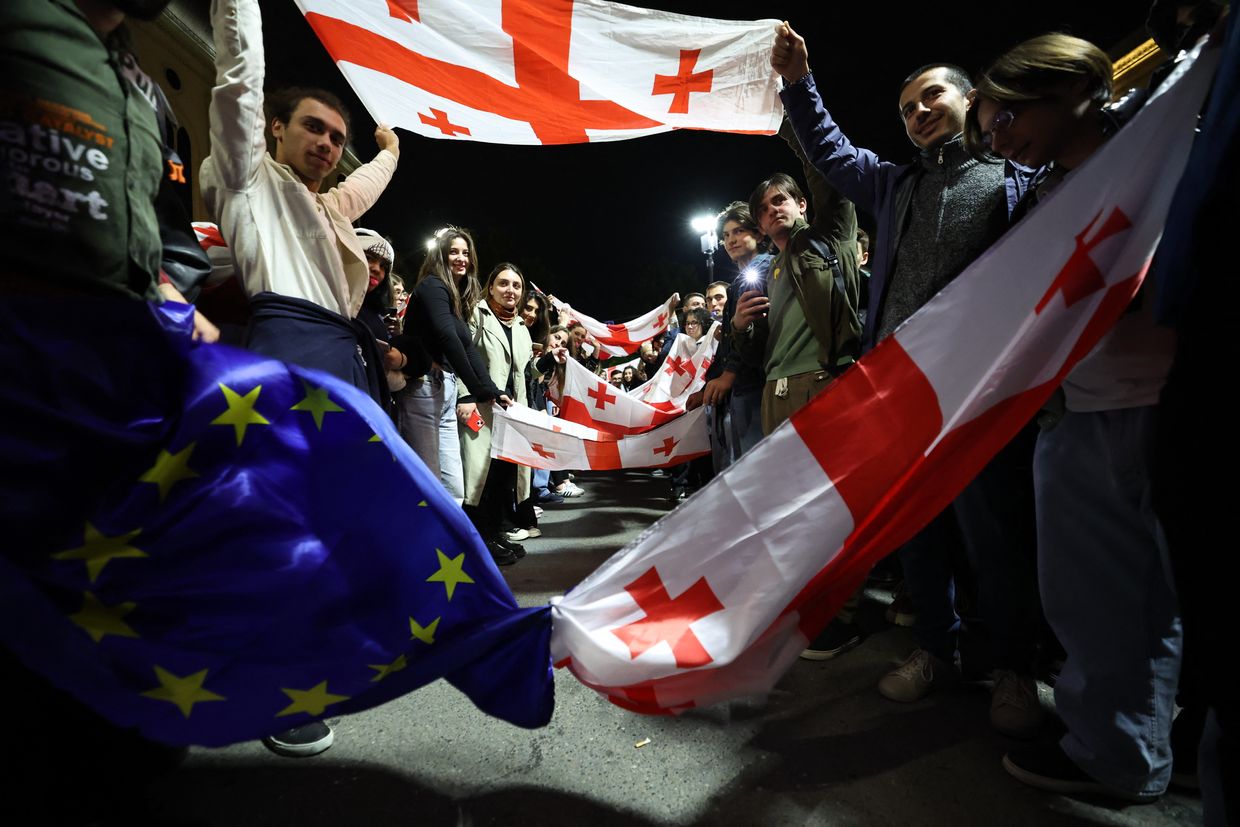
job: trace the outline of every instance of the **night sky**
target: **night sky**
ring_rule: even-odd
[[[399,170],[382,199],[359,223],[393,237],[398,251],[397,271],[412,276],[422,261],[427,237],[446,222],[471,229],[477,243],[483,277],[497,261],[515,261],[533,282],[592,315],[622,321],[649,309],[673,291],[701,290],[707,282],[704,260],[689,218],[746,197],[755,184],[776,170],[801,176],[799,164],[780,138],[683,131],[619,142],[545,147],[505,146],[460,140],[434,140],[402,131]],[[974,71],[1018,41],[1055,29],[1092,40],[1115,56],[1141,40],[1148,2],[1094,4],[1056,0],[1024,4],[947,2],[930,4],[793,2],[780,4],[707,3],[640,0],[637,5],[720,18],[752,19],[784,17],[807,39],[811,65],[828,107],[850,140],[896,162],[907,161],[914,153],[895,110],[899,83],[914,67],[945,60]],[[268,53],[268,84],[320,85],[339,93],[352,110],[355,136],[353,148],[363,161],[374,155],[373,123],[290,0],[263,1],[264,35]],[[725,273],[726,258],[720,251],[718,276]]]

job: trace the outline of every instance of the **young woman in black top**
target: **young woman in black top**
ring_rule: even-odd
[[[438,232],[419,271],[406,314],[404,334],[393,339],[393,346],[408,354],[415,342],[430,359],[430,368],[423,375],[410,375],[408,385],[397,395],[399,427],[402,435],[429,468],[438,472],[449,493],[461,503],[465,497],[456,414],[458,386],[479,402],[499,401],[505,408],[512,400],[490,380],[485,364],[474,346],[466,319],[481,296],[481,287],[478,281],[476,248],[467,230],[449,226]]]

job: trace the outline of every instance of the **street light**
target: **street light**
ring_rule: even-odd
[[[708,283],[714,282],[714,253],[718,245],[718,241],[715,230],[716,226],[716,217],[712,215],[699,215],[691,220],[691,228],[700,235],[701,251],[705,256],[708,279]]]

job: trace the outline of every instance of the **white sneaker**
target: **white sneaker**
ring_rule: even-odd
[[[882,695],[893,701],[908,703],[922,699],[937,689],[956,685],[960,680],[960,674],[954,665],[945,661],[918,647],[901,666],[889,673],[880,680],[877,687]]]
[[[1022,675],[1010,670],[995,670],[994,675],[994,685],[990,710],[991,723],[1000,733],[1017,738],[1027,738],[1033,736],[1042,724],[1043,712],[1039,699],[1035,680],[1031,676]]]
[[[528,538],[531,539],[541,537],[542,533],[540,529],[536,526],[524,529]]]
[[[504,537],[511,542],[519,542],[528,538],[531,536],[528,530],[523,528],[517,528],[512,530],[505,532]]]
[[[566,481],[554,492],[566,498],[580,497],[585,491],[570,481]]]

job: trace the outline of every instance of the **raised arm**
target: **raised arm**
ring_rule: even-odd
[[[824,236],[834,241],[837,252],[846,244],[855,242],[857,225],[854,205],[829,183],[823,174],[809,162],[791,127],[789,120],[785,117],[779,132],[799,159],[808,185],[812,209],[812,226]]]
[[[889,174],[894,167],[869,150],[854,146],[834,122],[819,96],[814,77],[808,66],[808,54],[804,39],[785,22],[777,26],[771,60],[772,66],[784,79],[784,88],[780,93],[787,117],[806,158],[824,177],[828,183],[863,210],[873,213],[881,196],[883,174]]]
[[[211,0],[211,18],[216,56],[216,78],[209,109],[210,139],[209,174],[214,175],[219,185],[237,191],[247,189],[256,179],[267,150],[263,93],[265,70],[261,17],[257,0]]]
[[[336,208],[350,220],[355,221],[368,211],[382,194],[395,172],[399,155],[399,140],[395,132],[384,124],[379,124],[375,132],[375,138],[380,150],[373,160],[359,167],[337,186],[323,196],[328,199],[334,199]]]

